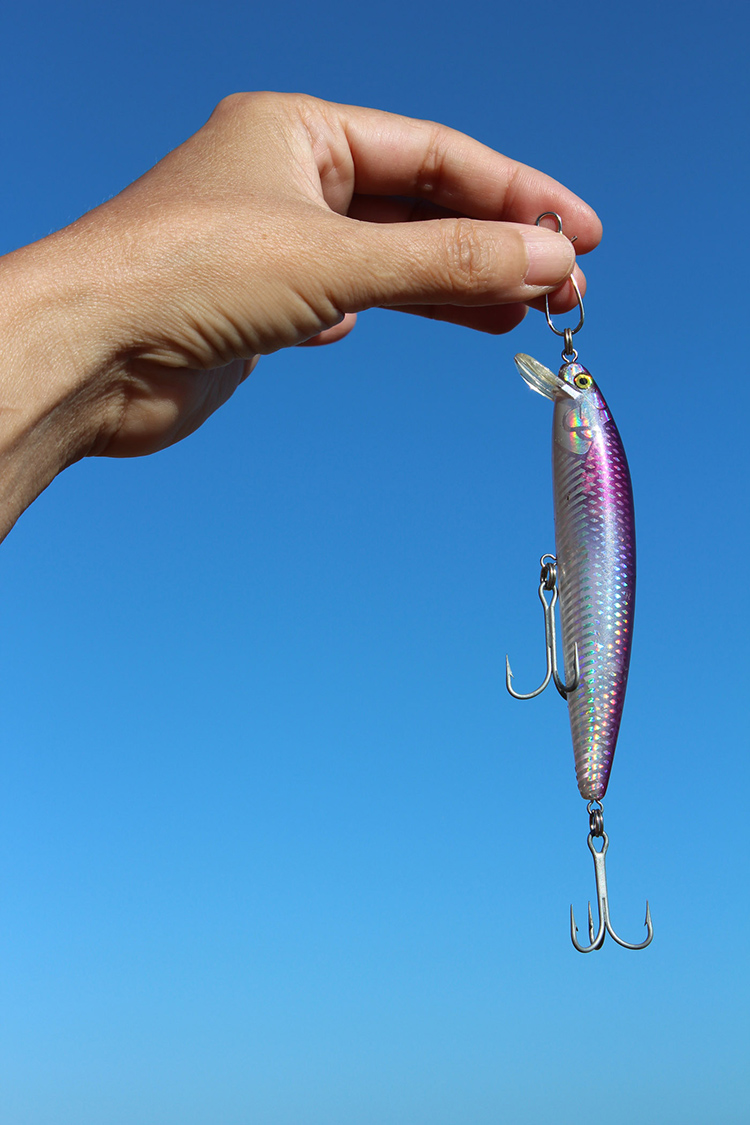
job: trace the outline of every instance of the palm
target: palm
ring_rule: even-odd
[[[126,395],[117,423],[98,452],[106,456],[125,457],[151,454],[172,445],[194,431],[231,396],[253,366],[254,361],[236,360],[222,367],[205,370],[194,368],[173,368],[150,362],[134,361],[128,374]]]

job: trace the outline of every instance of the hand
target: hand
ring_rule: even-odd
[[[303,95],[238,94],[223,101],[203,128],[122,193],[58,233],[3,260],[0,284],[15,293],[16,325],[23,320],[23,298],[46,317],[37,333],[37,358],[47,377],[13,384],[22,399],[34,384],[46,403],[44,420],[67,414],[63,447],[45,475],[86,454],[129,456],[161,449],[192,432],[235,390],[259,356],[298,343],[331,343],[350,331],[357,312],[369,307],[390,307],[491,332],[506,332],[522,320],[529,303],[555,289],[552,308],[561,312],[575,304],[571,284],[563,285],[575,267],[575,252],[567,237],[532,225],[541,211],[558,210],[579,254],[596,246],[601,232],[598,218],[582,201],[553,180],[443,126],[361,108],[335,105]]]

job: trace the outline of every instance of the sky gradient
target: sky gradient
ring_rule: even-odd
[[[537,558],[554,547],[549,447],[552,408],[521,383],[512,356],[524,350],[554,368],[561,348],[537,313],[499,339],[382,310],[363,314],[351,337],[328,349],[293,349],[264,359],[233,401],[186,442],[145,460],[83,462],[64,473],[23,517],[0,550],[0,701],[0,1117],[4,1125],[557,1125],[605,1118],[610,1125],[744,1125],[750,1117],[747,951],[750,938],[744,828],[748,800],[747,647],[747,115],[747,6],[570,3],[464,8],[142,3],[124,6],[27,4],[0,15],[3,173],[0,185],[2,252],[56,230],[118,191],[201,125],[222,95],[241,89],[293,90],[443,121],[563,181],[595,207],[605,224],[603,244],[587,259],[586,325],[575,341],[616,417],[633,473],[638,541],[638,594],[630,685],[606,807],[613,925],[638,942],[648,896],[656,933],[648,951],[577,955],[567,932],[571,900],[581,922],[594,882],[565,709],[553,692],[527,705],[509,700],[502,681],[507,650],[521,691],[543,674]]]

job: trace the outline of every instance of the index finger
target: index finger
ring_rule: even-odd
[[[363,195],[403,195],[425,199],[472,218],[533,224],[543,211],[554,211],[561,215],[564,233],[572,239],[576,235],[576,252],[584,253],[598,245],[602,231],[598,216],[584,201],[550,176],[501,154],[465,134],[439,124],[361,107],[328,104],[335,111],[353,163],[354,191]]]

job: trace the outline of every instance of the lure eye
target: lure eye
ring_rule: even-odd
[[[579,373],[574,378],[574,383],[577,388],[583,390],[589,389],[592,385],[593,381],[591,377],[587,374]]]

